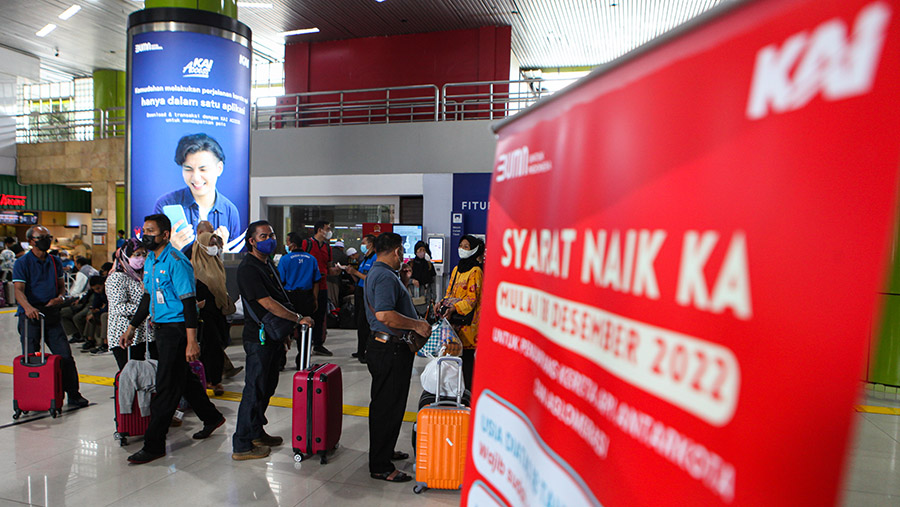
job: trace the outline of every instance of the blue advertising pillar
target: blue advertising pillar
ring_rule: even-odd
[[[241,251],[249,216],[249,175],[251,30],[232,17],[202,10],[166,7],[145,9],[131,14],[128,21],[127,104],[128,116],[126,181],[131,234],[139,235],[144,216],[154,213],[166,213],[173,225],[172,244],[184,249],[194,241],[198,222],[207,220],[225,241],[227,253]]]
[[[476,235],[486,235],[489,198],[492,173],[459,173],[453,175],[453,183],[451,223],[451,234],[449,242],[446,246],[450,261],[447,270],[448,274],[459,262],[458,245],[463,235],[469,234]]]

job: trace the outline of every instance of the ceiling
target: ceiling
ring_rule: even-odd
[[[512,49],[522,68],[578,67],[599,65],[613,59],[726,0],[386,0],[380,3],[373,0],[247,0],[247,2],[272,4],[272,8],[239,7],[239,19],[253,30],[254,49],[259,57],[277,61],[283,58],[285,40],[279,32],[318,26],[320,33],[289,37],[289,41],[318,41],[472,28],[491,25],[512,25]],[[125,69],[125,28],[128,14],[143,7],[143,2],[130,0],[0,0],[0,44],[41,58],[42,80],[61,80],[88,74],[99,68]],[[83,8],[69,20],[60,20],[57,16],[74,3]],[[59,26],[43,39],[34,34],[49,22]]]

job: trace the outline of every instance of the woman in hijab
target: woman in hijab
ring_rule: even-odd
[[[137,310],[139,303],[144,291],[142,279],[146,251],[137,238],[129,238],[114,254],[115,263],[106,281],[106,292],[108,300],[108,318],[107,339],[109,348],[113,351],[119,370],[123,369],[128,360],[128,354],[125,348],[120,347],[119,338],[124,333]],[[130,348],[132,359],[143,360],[149,343],[150,358],[157,359],[157,351],[152,328],[148,320],[136,330],[134,342]]]
[[[200,310],[201,329],[200,333],[201,359],[204,367],[208,385],[212,388],[217,397],[224,393],[222,382],[224,363],[224,348],[228,335],[228,325],[225,317],[236,311],[235,305],[227,293],[225,269],[219,254],[223,247],[222,238],[209,232],[202,232],[193,244],[191,259],[197,281],[196,286],[197,299]]]
[[[430,250],[424,241],[418,241],[414,247],[415,256],[411,261],[412,268],[411,283],[415,286],[424,289],[432,283],[436,274],[435,268],[431,262]]]
[[[483,283],[483,272],[484,242],[475,236],[465,234],[459,242],[459,263],[452,271],[445,297],[440,306],[442,315],[447,318],[451,324],[458,323],[454,326],[463,344],[463,374],[467,389],[471,389],[481,305],[481,298]]]

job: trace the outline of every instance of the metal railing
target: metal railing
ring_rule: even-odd
[[[16,143],[29,144],[45,142],[72,141],[83,141],[113,137],[121,137],[125,135],[125,107],[116,108],[46,112],[42,113],[38,112],[16,115]]]
[[[389,123],[406,123],[426,121],[439,121],[440,105],[439,88],[434,85],[416,85],[410,86],[296,93],[279,97],[277,105],[264,107],[254,104],[253,130],[263,130],[277,128]]]
[[[518,81],[492,81],[444,84],[441,91],[441,120],[446,121],[457,121],[485,119],[493,120],[510,116],[553,94],[541,85],[549,80],[535,79],[527,79]]]
[[[444,84],[440,89],[435,85],[422,85],[298,93],[279,97],[276,105],[260,107],[258,99],[251,108],[251,126],[253,130],[345,125],[480,120],[494,120],[510,116],[553,94],[543,85],[551,80],[527,79],[518,81],[489,81]],[[125,136],[126,122],[124,108],[99,109],[22,114],[16,116],[16,142],[24,144],[61,141],[81,141]]]

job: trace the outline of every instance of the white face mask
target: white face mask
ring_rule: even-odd
[[[462,259],[467,259],[471,257],[471,256],[475,254],[475,250],[467,250],[459,247],[458,251],[459,257]]]
[[[219,252],[219,250],[218,246],[214,245],[208,247],[204,247],[206,251],[207,254],[211,256],[217,256]]]
[[[326,240],[330,240],[333,236],[333,231],[329,230],[325,235]]]

